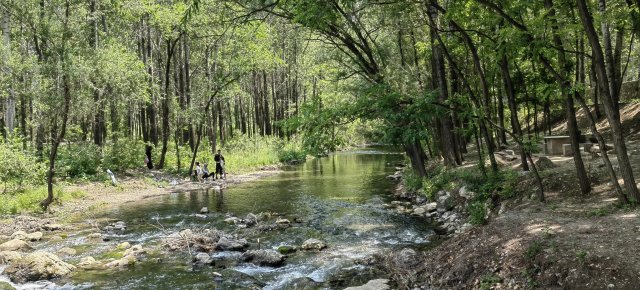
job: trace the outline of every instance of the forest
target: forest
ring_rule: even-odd
[[[335,176],[348,167],[371,193],[387,185],[360,171],[371,168],[377,175],[396,168],[390,179],[399,181],[401,200],[383,206],[416,216],[438,217],[448,230],[452,242],[442,244],[452,253],[493,244],[489,242],[473,245],[477,237],[455,239],[468,228],[487,236],[489,219],[524,191],[524,204],[537,210],[512,212],[540,220],[536,213],[550,213],[557,223],[544,226],[544,236],[529,236],[537,225],[524,224],[518,215],[511,226],[493,225],[525,244],[518,261],[525,270],[513,278],[533,288],[551,286],[539,278],[553,268],[537,260],[551,249],[577,249],[576,238],[549,242],[568,225],[589,227],[585,232],[566,230],[570,235],[590,232],[593,217],[604,217],[610,228],[631,235],[639,229],[627,215],[637,216],[640,152],[640,0],[127,0],[0,0],[2,39],[0,50],[0,215],[65,212],[74,199],[108,192],[128,203],[140,182],[158,189],[193,182],[198,163],[212,163],[218,149],[226,156],[228,174],[253,181],[250,172],[295,168],[325,174],[329,159]],[[437,273],[411,264],[405,268],[383,259],[384,271],[394,287],[408,289],[434,277],[458,277],[435,285],[479,288],[508,281],[498,270]],[[337,153],[381,144],[402,152],[401,160],[380,158],[380,164],[358,157],[350,165]],[[554,262],[580,265],[579,274],[598,259],[595,238],[584,249]],[[271,208],[262,213],[253,212],[244,219],[225,216],[240,232],[272,217]],[[425,254],[423,262],[482,260],[488,257],[451,257],[437,250]],[[558,214],[567,195],[587,212],[567,218],[576,212]],[[563,137],[562,160],[544,149],[556,137]],[[278,219],[271,231],[301,222],[292,216]],[[337,280],[321,284],[331,289],[366,282]],[[274,206],[285,213],[295,207],[278,208],[293,199],[289,196]],[[124,180],[121,186],[108,178],[107,171]],[[568,285],[581,285],[562,269]],[[205,207],[194,217],[207,218],[210,210]],[[285,186],[279,194],[304,190]],[[346,203],[363,197],[337,196]],[[460,206],[446,205],[454,199],[465,201]],[[214,183],[220,195],[227,183]],[[317,194],[331,195],[328,188],[320,187]],[[193,227],[193,240],[203,240]],[[4,229],[0,221],[0,234],[12,235]],[[218,243],[226,235],[216,232]],[[326,211],[350,206],[339,204]],[[594,282],[600,288],[617,288]],[[625,256],[625,249],[612,254]]]
[[[619,175],[626,186],[617,186],[621,201],[634,203],[639,199],[620,121],[619,107],[623,82],[637,80],[640,70],[636,37],[640,27],[638,1],[500,1],[205,1],[138,1],[64,0],[4,1],[2,5],[3,18],[2,81],[2,111],[3,157],[2,180],[5,185],[16,177],[45,173],[47,184],[53,184],[58,158],[74,164],[66,174],[95,173],[95,163],[118,168],[138,165],[144,143],[154,146],[156,168],[190,172],[198,152],[213,152],[231,142],[294,144],[311,154],[323,154],[365,139],[402,145],[417,175],[425,176],[425,160],[437,158],[450,168],[460,165],[468,143],[477,145],[480,160],[488,159],[490,170],[497,170],[494,152],[509,142],[517,142],[524,170],[537,170],[528,160],[541,136],[550,132],[552,120],[565,117],[574,152],[579,152],[575,110],[589,107],[592,120],[605,115],[611,127],[610,136],[604,136],[592,125],[590,133],[603,143],[611,140],[620,162],[617,170],[610,166],[611,180],[617,185]],[[583,194],[591,190],[580,154],[573,156]],[[33,176],[33,182],[43,182],[42,176]],[[83,152],[76,159],[71,153]],[[45,168],[33,167],[46,162]]]

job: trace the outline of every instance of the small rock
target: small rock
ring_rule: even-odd
[[[119,250],[126,250],[130,248],[131,248],[131,244],[128,242],[124,242],[119,244],[115,247]]]
[[[207,216],[203,214],[194,214],[193,216],[198,218],[205,219],[207,218]]]
[[[42,240],[43,234],[42,232],[34,232],[29,234],[28,233],[27,238],[28,240],[33,242]]]
[[[432,202],[427,204],[424,206],[424,208],[427,212],[431,212],[436,211],[437,207],[437,203],[436,202]]]
[[[255,215],[251,213],[247,214],[247,215],[244,220],[244,223],[250,226],[257,224],[258,220],[258,217]]]
[[[387,279],[375,279],[377,280],[372,280],[363,285],[354,287],[350,287],[343,289],[346,290],[385,290],[390,289],[389,284],[388,286],[389,280]]]
[[[63,256],[72,256],[77,254],[77,250],[67,247],[66,247],[59,249],[57,252],[58,255]]]
[[[94,242],[99,242],[103,240],[102,234],[100,233],[93,233],[89,235],[88,234],[87,239],[88,239]]]
[[[276,222],[276,224],[290,224],[290,221],[288,219],[280,218],[282,219],[277,219]]]
[[[228,224],[237,224],[241,222],[241,219],[240,219],[236,217],[230,217],[225,219],[224,218],[224,222]]]
[[[305,241],[302,246],[302,249],[307,251],[314,250],[321,250],[327,247],[327,246],[324,242],[317,239],[313,239],[313,238]]]
[[[32,249],[27,242],[18,239],[14,239],[1,244],[0,245],[0,251],[27,251]]]
[[[449,195],[442,195],[444,196],[440,196],[437,201],[437,208],[440,212],[440,209],[444,209],[444,211],[448,211],[454,208],[456,204],[455,205],[455,200]]]
[[[95,260],[96,259],[90,256],[86,256],[88,257],[83,257],[77,265],[79,267],[85,269],[94,269],[101,268],[102,266],[99,262]]]
[[[297,251],[297,249],[295,246],[283,245],[281,247],[280,245],[277,249],[278,252],[285,255],[293,253]]]
[[[204,208],[201,208],[200,212],[201,214],[205,214],[209,213],[209,209],[206,207],[202,207]]]
[[[49,231],[55,231],[60,230],[64,227],[60,224],[44,224],[46,225],[42,226],[43,229]]]
[[[412,214],[415,215],[419,216],[423,216],[426,212],[425,208],[421,207],[419,207],[415,209],[414,210]]]
[[[264,266],[279,266],[283,264],[285,259],[285,256],[281,254],[274,250],[252,250],[245,252],[242,256],[244,261],[250,261],[259,265]]]
[[[215,248],[219,250],[226,251],[241,251],[245,249],[245,248],[249,246],[248,242],[244,239],[235,240],[227,238],[228,237],[221,237],[216,244]]]
[[[466,199],[469,199],[473,197],[473,192],[467,190],[466,186],[463,186],[459,189],[458,193],[460,196]]]
[[[210,256],[210,255],[206,253],[200,252],[194,257],[194,262],[197,264],[205,265],[209,265],[213,264],[213,260]]]
[[[117,221],[116,223],[112,225],[113,229],[116,230],[122,231],[126,229],[127,226],[125,222],[123,221]]]
[[[146,254],[146,250],[144,249],[143,249],[142,245],[135,245],[125,251],[123,255],[124,256],[134,256],[138,258],[139,257],[144,254]]]

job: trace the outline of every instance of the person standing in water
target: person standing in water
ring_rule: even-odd
[[[217,154],[214,155],[214,160],[216,164],[215,173],[214,179],[220,178],[221,179],[226,178],[224,171],[224,165],[225,159],[223,155],[221,154],[221,150],[217,150]],[[219,173],[219,178],[218,176]]]

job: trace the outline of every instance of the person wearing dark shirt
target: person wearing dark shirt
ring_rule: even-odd
[[[225,159],[220,150],[219,151],[218,149],[217,154],[214,155],[214,160],[216,164],[215,173],[214,179],[221,178],[221,179],[226,177],[224,174],[224,165]],[[218,176],[219,173],[219,178]]]
[[[146,145],[145,148],[145,163],[148,168],[149,169],[153,169],[152,154],[152,149],[153,147],[149,145]]]

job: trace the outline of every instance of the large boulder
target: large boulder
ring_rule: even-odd
[[[63,261],[55,255],[47,252],[37,251],[17,260],[4,270],[3,274],[7,275],[14,283],[25,283],[31,281],[45,280],[64,277],[70,274],[76,267]]]
[[[454,208],[456,204],[455,200],[450,194],[446,194],[439,197],[438,196],[437,205],[437,210],[442,212],[447,211],[448,211]]]
[[[284,262],[285,256],[276,251],[271,249],[267,250],[262,249],[260,250],[251,250],[244,253],[242,257],[244,261],[251,262],[263,266],[273,266],[271,267],[281,266]]]
[[[22,240],[18,239],[14,239],[1,244],[0,245],[0,251],[27,251],[32,249],[30,245],[26,242]]]
[[[241,251],[248,247],[249,246],[248,242],[244,239],[232,239],[225,237],[221,237],[217,242],[215,247],[217,250],[228,251]]]
[[[550,159],[544,156],[542,156],[534,163],[539,170],[542,171],[548,169],[557,167]]]
[[[24,255],[19,252],[13,251],[1,251],[0,254],[0,264],[8,264],[12,262],[21,258]]]
[[[305,241],[302,246],[302,249],[307,251],[316,250],[321,250],[327,247],[326,243],[320,240],[311,238]]]
[[[42,239],[43,235],[41,232],[38,232],[28,233],[24,231],[16,231],[18,232],[14,232],[11,236],[11,239],[16,239],[26,241],[38,241]]]

